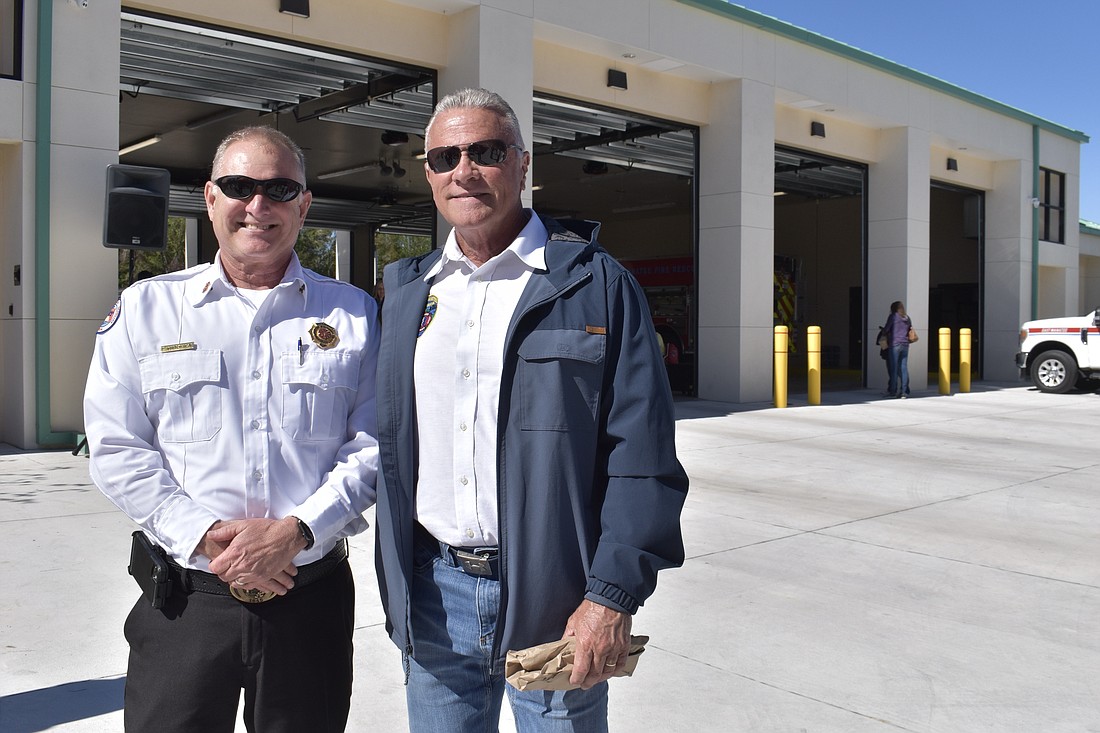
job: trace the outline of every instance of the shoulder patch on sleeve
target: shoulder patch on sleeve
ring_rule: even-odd
[[[121,313],[121,299],[119,299],[112,307],[97,330],[97,336],[106,333],[117,321]]]

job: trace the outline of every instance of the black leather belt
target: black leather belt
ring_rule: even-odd
[[[425,528],[417,522],[415,526],[416,541],[442,557],[449,557],[453,566],[472,576],[483,577],[499,581],[499,565],[500,553],[498,547],[454,547],[437,539]]]
[[[234,597],[243,602],[250,603],[264,602],[277,596],[273,592],[254,590],[245,590],[232,587],[213,574],[180,566],[169,557],[169,564],[176,574],[177,588],[186,593],[197,592]],[[343,539],[321,560],[299,567],[294,580],[294,585],[289,594],[325,577],[348,558],[347,540]]]

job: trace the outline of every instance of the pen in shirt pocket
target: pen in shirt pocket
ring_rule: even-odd
[[[299,364],[301,367],[304,363],[304,352],[302,340],[299,336],[297,346],[299,357]]]

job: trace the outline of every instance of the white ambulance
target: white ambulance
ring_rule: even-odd
[[[1089,379],[1100,379],[1100,309],[1085,315],[1029,321],[1020,326],[1020,349],[1016,356],[1016,364],[1020,368],[1022,377],[1030,379],[1038,389],[1045,392],[1064,393],[1078,386],[1087,387]]]

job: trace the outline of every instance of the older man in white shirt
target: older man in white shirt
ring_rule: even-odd
[[[100,489],[143,529],[136,535],[130,569],[145,591],[125,623],[130,652],[124,715],[127,731],[232,731],[242,688],[249,731],[343,731],[350,707],[354,590],[344,539],[366,528],[361,513],[374,503],[377,454],[374,380],[378,345],[377,305],[365,292],[302,268],[293,249],[311,202],[301,149],[273,128],[257,127],[234,132],[218,148],[204,196],[220,249],[213,263],[142,281],[127,289],[99,329],[85,395],[85,413],[93,479]],[[165,565],[167,583],[154,584],[137,567]]]

